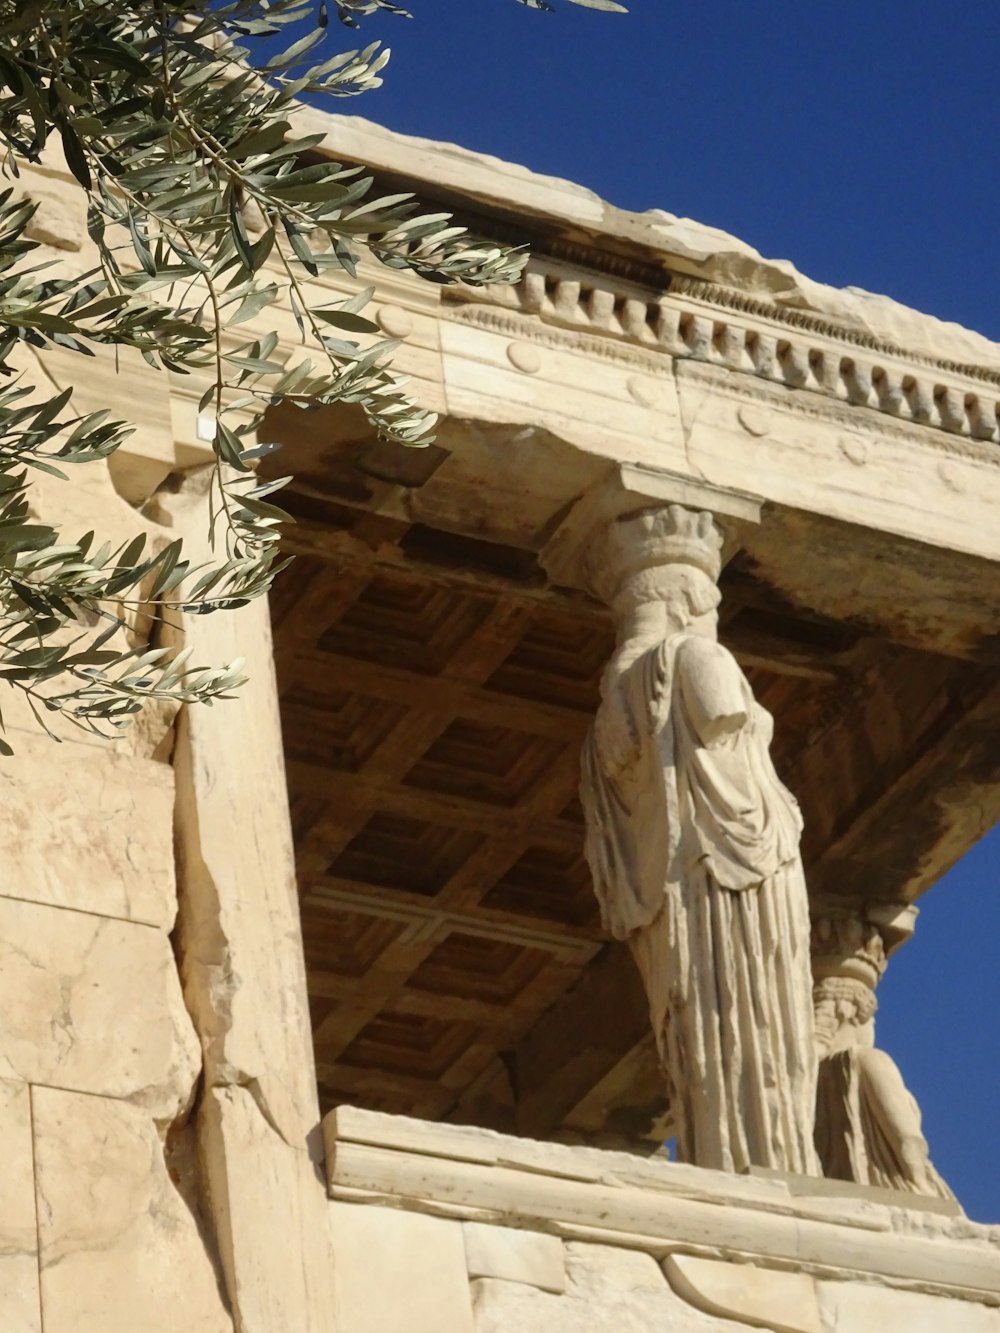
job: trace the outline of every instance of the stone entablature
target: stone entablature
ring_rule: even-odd
[[[716,284],[675,276],[664,294],[639,290],[609,276],[537,258],[517,288],[444,290],[438,321],[444,413],[474,420],[532,423],[596,455],[641,463],[752,492],[763,500],[941,546],[995,558],[997,539],[985,510],[970,524],[983,496],[1000,503],[1000,398],[995,371],[927,357],[796,311],[789,312]]]
[[[909,1209],[889,1205],[886,1192],[798,1178],[737,1176],[624,1154],[538,1143],[463,1126],[435,1124],[341,1107],[325,1117],[326,1167],[335,1236],[356,1264],[338,1279],[342,1333],[503,1333],[558,1329],[560,1333],[623,1333],[655,1327],[694,1331],[753,1326],[798,1333],[862,1333],[881,1328],[932,1327],[962,1333],[994,1333],[1000,1326],[1000,1231],[949,1214],[947,1201],[929,1200]],[[405,1272],[394,1271],[394,1260],[405,1255]],[[393,1240],[380,1258],[381,1236]]]
[[[981,336],[856,289],[836,290],[808,280],[785,261],[769,261],[732,236],[656,211],[637,215],[613,208],[581,188],[456,148],[408,138],[350,117],[321,118],[305,111],[309,130],[325,130],[330,157],[366,162],[392,182],[430,191],[435,203],[488,234],[526,244],[533,256],[517,287],[439,288],[429,298],[425,288],[372,268],[362,279],[374,283],[383,330],[407,339],[398,356],[422,400],[455,422],[523,428],[554,436],[589,455],[661,468],[749,492],[776,505],[995,560],[1000,553],[1000,538],[991,519],[1000,498],[1000,348]],[[427,491],[432,509],[455,522],[435,494],[433,481]]]
[[[520,283],[512,286],[444,289],[445,306],[471,302],[485,309],[457,311],[455,317],[547,345],[557,344],[552,335],[505,318],[500,309],[538,317],[543,326],[629,342],[680,359],[688,358],[756,377],[792,389],[802,389],[917,424],[975,440],[1000,441],[1000,374],[985,368],[925,357],[797,310],[785,310],[718,285],[674,275],[662,296],[601,273],[543,260],[532,260]],[[615,355],[610,349],[588,341],[585,349],[595,355]]]
[[[376,288],[371,310],[386,335],[404,340],[394,359],[419,401],[451,423],[524,428],[559,439],[587,456],[585,466],[609,459],[658,468],[753,493],[762,501],[989,559],[1000,557],[1000,537],[992,517],[1000,503],[1000,348],[980,336],[868,294],[826,288],[726,235],[665,214],[625,214],[580,189],[483,157],[389,133],[360,121],[305,112],[304,119],[327,135],[322,150],[339,159],[365,154],[372,166],[413,187],[433,190],[441,205],[534,251],[523,280],[515,287],[433,287],[411,276],[363,262],[358,281],[327,275],[319,282],[333,300],[370,283]],[[136,364],[137,410],[142,428],[111,464],[116,483],[131,503],[141,503],[170,471],[204,462],[209,424],[198,421],[199,376],[173,377],[170,384]],[[43,199],[34,234],[59,252],[61,262],[80,264],[86,255],[83,203],[69,177],[52,164],[31,183]],[[115,397],[113,358],[97,358],[80,407],[101,406]],[[447,523],[461,523],[462,506],[453,514],[432,480],[424,489],[429,508]],[[290,312],[278,312],[281,355],[294,356],[298,336]],[[563,504],[586,486],[568,469],[550,484]],[[56,351],[46,359],[59,384],[71,382],[76,359]],[[275,319],[241,325],[249,339]],[[413,511],[419,515],[424,497],[413,494]]]

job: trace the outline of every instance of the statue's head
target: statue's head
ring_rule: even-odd
[[[813,999],[816,1043],[821,1056],[835,1049],[843,1049],[849,1046],[872,1046],[874,1039],[873,1019],[878,1005],[873,989],[863,981],[851,977],[831,976],[816,982],[813,989]]]
[[[650,604],[662,605],[665,609],[668,631],[695,629],[714,636],[718,608],[721,598],[717,585],[700,569],[682,562],[673,562],[640,571],[625,580],[616,593],[614,607],[619,613],[627,614],[639,607]]]
[[[620,615],[628,615],[641,606],[665,606],[668,629],[701,628],[714,633],[714,613],[721,599],[716,583],[721,567],[722,536],[711,514],[671,505],[636,512],[615,520],[595,543],[587,561],[588,580],[594,591]]]

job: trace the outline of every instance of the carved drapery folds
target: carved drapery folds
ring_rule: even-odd
[[[913,908],[876,921],[859,905],[820,906],[815,915],[812,934],[815,1018],[819,1061],[816,1126],[816,1145],[825,1176],[952,1200],[953,1195],[930,1161],[927,1142],[922,1133],[920,1110],[890,1055],[874,1046],[875,989],[885,971],[888,953],[912,931]]]
[[[816,1065],[812,1023],[808,904],[798,845],[801,821],[796,801],[779,781],[769,757],[772,719],[756,702],[742,670],[716,637],[722,538],[712,515],[668,504],[613,520],[590,542],[585,560],[587,582],[614,612],[618,645],[602,681],[602,700],[583,754],[581,795],[587,820],[587,853],[605,925],[618,938],[628,941],[643,977],[676,1127],[679,1159],[734,1172],[757,1166],[818,1175],[813,1140]]]

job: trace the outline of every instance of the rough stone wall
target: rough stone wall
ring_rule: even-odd
[[[261,603],[231,617],[197,618],[185,636],[199,661],[223,662],[245,652],[256,660],[255,677],[239,701],[175,718],[168,711],[148,715],[119,742],[104,742],[60,724],[61,744],[41,734],[24,700],[3,701],[14,758],[0,765],[6,856],[0,891],[0,1131],[7,1162],[0,1230],[0,1328],[6,1333],[268,1333],[331,1328],[332,1304],[325,1198],[316,1163],[318,1117],[267,611]],[[36,495],[41,511],[81,532],[90,527],[119,542],[143,528],[165,540],[165,524],[188,525],[194,543],[204,530],[199,488],[181,494],[180,518],[166,510],[143,520],[117,495],[106,470],[97,466],[71,489],[43,484]]]
[[[4,1158],[0,1235],[0,1327],[7,1333],[110,1333],[115,1330],[227,1332],[233,1328],[189,1141],[202,1067],[201,1043],[182,993],[172,938],[177,912],[173,836],[175,792],[171,711],[153,711],[115,745],[52,720],[62,744],[44,736],[23,695],[5,689],[2,714],[16,755],[0,764],[4,855],[0,902],[0,1136]],[[76,472],[70,485],[38,477],[32,485],[31,506],[75,536],[94,528],[113,543],[127,540],[150,526],[117,494],[107,467],[96,465]],[[40,257],[83,268],[79,237],[85,235],[82,196],[56,165],[30,173],[23,185],[41,204],[31,232],[44,245]],[[143,409],[169,422],[169,387],[161,382],[156,395],[144,395]],[[115,406],[94,387],[103,377],[95,373],[79,407]],[[128,399],[135,386],[122,379],[116,395]],[[38,379],[38,363],[25,366]]]
[[[0,1227],[0,1330],[18,1333],[327,1333],[333,1315],[325,1199],[316,1164],[318,1114],[267,612],[263,603],[227,617],[194,618],[181,632],[199,662],[217,663],[245,655],[255,663],[254,679],[239,701],[175,719],[172,709],[152,711],[114,744],[57,724],[62,744],[43,736],[24,698],[6,690],[2,712],[16,756],[0,765],[5,855],[0,891],[0,1133],[5,1159]],[[118,375],[112,356],[87,360],[59,352],[46,356],[44,374],[52,384],[77,383],[77,411],[107,407],[138,423],[138,432],[114,460],[75,471],[70,486],[43,477],[32,487],[32,507],[73,537],[93,528],[102,540],[122,542],[144,530],[154,543],[189,535],[192,556],[208,532],[192,401],[138,362]],[[42,204],[32,228],[43,257],[85,268],[83,195],[56,162],[26,175],[25,189]],[[169,508],[143,513],[138,508],[165,475],[192,472]]]
[[[4,700],[4,713],[15,756],[0,765],[5,854],[0,893],[0,1134],[5,1160],[3,1206],[0,1210],[0,1327],[7,1333],[109,1333],[125,1329],[227,1332],[233,1328],[187,1142],[202,1066],[201,1043],[183,998],[172,939],[177,907],[173,844],[175,790],[170,717],[152,717],[114,746],[62,727],[62,744],[42,736],[22,699]],[[72,528],[90,510],[110,539],[132,535],[141,524],[114,492],[105,473],[98,468],[64,500]],[[55,493],[44,512],[57,510]]]
[[[651,1254],[620,1246],[563,1240],[557,1236],[364,1204],[332,1204],[336,1250],[338,1333],[650,1333],[736,1333],[739,1329],[764,1328],[777,1333],[882,1333],[891,1328],[915,1333],[1000,1333],[1000,1309],[913,1291],[900,1291],[849,1280],[818,1280],[805,1274],[679,1254],[660,1261]]]

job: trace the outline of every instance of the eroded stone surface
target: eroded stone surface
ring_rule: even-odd
[[[1000,1333],[1000,1309],[918,1293],[899,1291],[851,1282],[820,1282],[819,1286],[820,1304],[827,1327],[839,1333],[894,1333],[898,1330],[908,1333]]]
[[[662,1271],[652,1256],[642,1252],[613,1246],[568,1242],[566,1248],[567,1266],[573,1286],[599,1285],[629,1291],[662,1291],[665,1280]]]
[[[41,1264],[41,1291],[47,1329],[79,1333],[233,1333],[233,1323],[226,1310],[218,1278],[197,1225],[168,1176],[155,1126],[143,1110],[108,1099],[45,1088],[32,1089]]]
[[[0,1327],[7,1333],[41,1333],[41,1314],[38,1275],[37,1233],[29,1088],[25,1083],[0,1079],[0,1142],[3,1148],[3,1166],[0,1172],[2,1202],[0,1206]]]
[[[185,995],[202,1040],[208,1085],[254,1085],[259,1104],[287,1142],[301,1145],[318,1124],[317,1094],[276,691],[271,667],[271,638],[266,603],[257,601],[233,616],[193,616],[186,640],[200,661],[229,662],[252,643],[259,669],[228,707],[186,711],[180,724],[177,756],[181,967]],[[192,525],[192,551],[197,553],[202,511],[197,505],[188,516]]]
[[[338,1333],[471,1333],[481,1325],[473,1323],[461,1223],[403,1211],[335,1203],[331,1208]],[[516,1283],[516,1291],[533,1291]],[[515,1322],[505,1332],[521,1327]]]
[[[588,1333],[648,1333],[656,1328],[676,1333],[733,1333],[748,1325],[708,1315],[690,1306],[671,1290],[652,1257],[598,1245],[574,1244],[567,1246],[569,1284],[564,1295],[553,1295],[516,1283],[484,1278],[472,1283],[477,1333]]]
[[[200,1066],[197,1040],[183,1003],[169,938],[158,929],[75,911],[0,898],[0,1076],[133,1101],[161,1121],[171,1121],[189,1101]]]
[[[739,1264],[682,1254],[668,1256],[663,1268],[675,1292],[693,1306],[708,1313],[740,1320],[756,1327],[767,1327],[777,1333],[822,1333],[815,1281],[807,1275],[759,1268],[753,1265]]]
[[[15,737],[15,753],[0,766],[0,801],[2,805],[5,854],[0,880],[0,894],[170,928],[177,913],[173,861],[173,771],[168,765],[123,754],[108,744],[102,749],[68,741],[57,747],[49,738]]]
[[[327,1234],[327,1206],[307,1146],[289,1146],[269,1124],[249,1088],[227,1087],[206,1090],[197,1119],[202,1173],[217,1218],[225,1222],[219,1229],[219,1245],[226,1284],[241,1333],[265,1333],[284,1329],[314,1333],[334,1333],[334,1313],[330,1287],[331,1252]],[[296,1236],[310,1235],[315,1247],[304,1255],[297,1250]]]
[[[279,720],[267,604],[261,599],[232,616],[190,617],[185,641],[199,661],[224,662],[253,651],[256,665],[239,698],[222,709],[187,709],[179,724],[177,753],[179,878],[181,903],[178,940],[185,997],[202,1042],[205,1093],[196,1116],[199,1145],[211,1185],[209,1203],[231,1297],[244,1333],[269,1333],[280,1326],[326,1332],[333,1314],[333,1286],[322,1179],[310,1151],[319,1145],[317,1092]],[[196,477],[174,507],[161,506],[159,516],[185,538],[193,559],[205,545],[204,494]]]
[[[468,1271],[470,1278],[494,1278],[523,1283],[558,1294],[565,1290],[566,1275],[562,1241],[554,1236],[466,1221],[463,1226]]]

